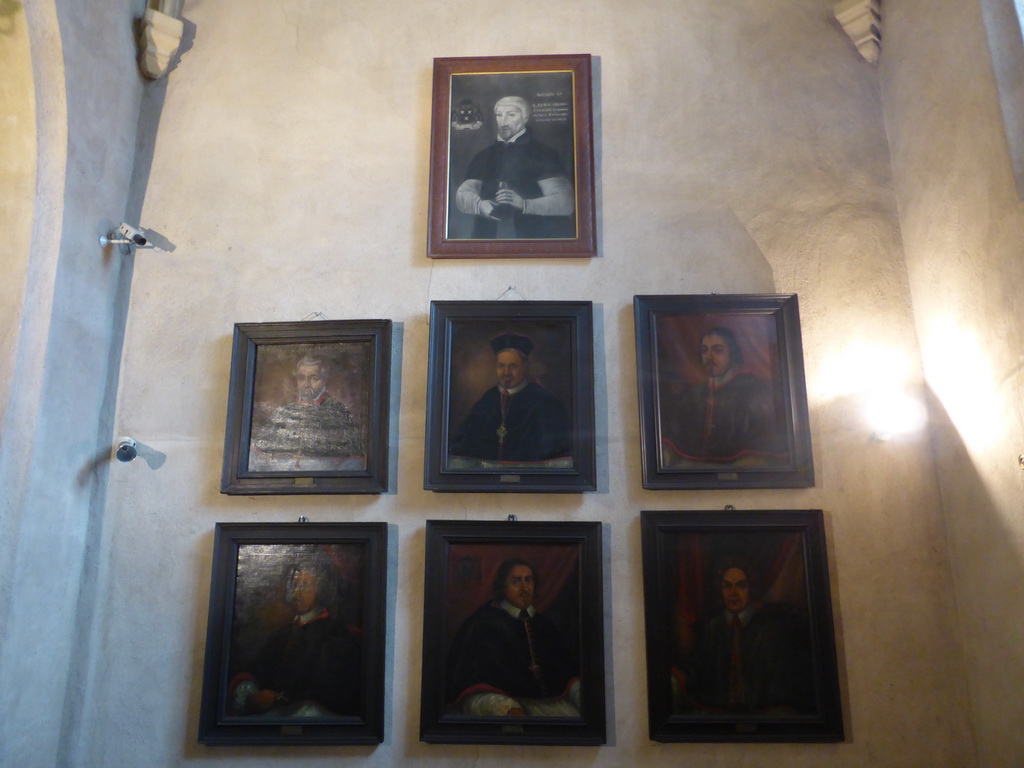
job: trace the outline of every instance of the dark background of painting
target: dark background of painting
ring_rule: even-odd
[[[673,657],[684,658],[692,651],[697,634],[707,621],[724,610],[717,572],[724,559],[739,556],[749,564],[753,573],[748,574],[751,584],[750,603],[779,603],[788,605],[806,617],[808,609],[808,593],[805,557],[801,533],[729,532],[717,533],[689,532],[666,538],[667,555],[664,562],[675,564],[673,583],[675,595],[671,625],[673,629]]]
[[[573,76],[571,72],[539,72],[531,73],[456,74],[451,76],[451,91],[449,111],[466,98],[479,106],[484,124],[477,130],[453,130],[449,124],[448,193],[448,239],[468,239],[471,235],[473,216],[459,212],[455,205],[455,192],[463,181],[470,162],[477,153],[496,141],[497,129],[494,117],[494,105],[501,98],[507,96],[520,96],[533,106],[539,102],[564,102],[568,107],[568,119],[551,120],[533,113],[527,123],[537,141],[555,149],[559,155],[578,198],[574,161]],[[561,94],[553,96],[541,96],[549,93]]]
[[[362,630],[365,584],[365,544],[243,544],[239,546],[236,570],[234,612],[231,633],[231,648],[228,661],[229,672],[228,679],[241,672],[259,650],[273,631],[289,623],[294,617],[294,611],[286,601],[285,593],[290,569],[297,564],[319,563],[321,572],[327,573],[327,583],[320,581],[317,599],[328,611],[356,630]]]
[[[448,395],[449,415],[448,425],[449,435],[456,430],[482,395],[497,384],[496,357],[490,343],[493,338],[504,333],[516,333],[529,337],[534,343],[534,348],[528,358],[527,380],[539,383],[553,393],[573,419],[573,380],[571,322],[566,320],[537,320],[504,319],[500,320],[459,320],[451,324],[451,375]]]

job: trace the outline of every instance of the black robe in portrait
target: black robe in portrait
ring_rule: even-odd
[[[512,697],[543,698],[563,695],[573,680],[579,676],[579,664],[553,623],[538,613],[529,621],[534,655],[540,669],[539,678],[531,670],[531,657],[525,622],[511,616],[496,603],[487,603],[470,616],[461,626],[451,644],[446,663],[446,701],[451,705],[472,689],[492,689]]]
[[[569,178],[557,151],[536,141],[528,127],[514,143],[496,142],[478,153],[472,160],[465,178],[481,180],[480,198],[484,200],[493,200],[501,181],[526,200],[542,197],[539,180],[560,177]],[[541,239],[572,238],[576,236],[574,216],[531,215],[516,211],[512,220],[515,238]],[[497,236],[498,222],[482,216],[476,216],[471,237],[475,239],[491,239]]]
[[[510,397],[506,415],[504,444],[500,452],[498,431],[501,424],[501,395],[497,387],[488,390],[480,399],[449,441],[449,456],[484,460],[516,462],[536,462],[571,457],[572,443],[569,417],[562,405],[552,393],[540,385],[532,382],[523,389]]]
[[[720,614],[710,620],[699,634],[697,645],[686,667],[686,698],[697,711],[726,711],[736,713],[755,713],[775,710],[794,714],[813,712],[813,662],[807,618],[781,605],[756,606],[752,616],[740,632],[739,666],[742,683],[738,700],[730,701],[731,658],[733,651],[733,631],[730,624],[731,614]]]
[[[686,388],[679,396],[663,395],[662,411],[665,415],[663,426],[663,442],[672,453],[681,458],[700,461],[731,462],[748,458],[771,464],[783,464],[789,459],[785,433],[778,426],[780,422],[769,384],[752,374],[742,372],[714,391],[706,384]]]
[[[338,715],[355,715],[359,713],[361,677],[361,637],[325,610],[320,616],[305,624],[295,621],[274,631],[257,654],[242,677],[251,678],[258,688],[279,691],[290,704],[310,700]]]

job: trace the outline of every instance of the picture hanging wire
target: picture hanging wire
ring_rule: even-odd
[[[515,286],[509,285],[505,292],[500,295],[496,300],[526,300],[526,298],[516,290]]]
[[[515,522],[517,521],[517,517],[514,513],[510,513],[507,518],[507,521],[511,522]]]
[[[301,319],[300,322],[304,322],[313,319],[325,320],[327,319],[322,312],[315,311],[310,313]]]
[[[298,523],[309,523],[309,519],[308,517],[303,515],[298,518]]]

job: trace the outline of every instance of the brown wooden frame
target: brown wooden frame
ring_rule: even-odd
[[[814,475],[797,295],[765,294],[733,295],[635,295],[634,306],[642,454],[643,486],[648,490],[813,487]],[[735,355],[743,361],[738,376],[717,391],[714,402],[708,396],[710,387],[697,350],[704,335],[718,327],[739,347]],[[703,445],[709,432],[698,432],[710,413],[723,414],[723,419],[733,419],[731,428],[715,424],[720,434],[734,428],[733,438]]]
[[[437,301],[431,302],[424,488],[436,491],[494,492],[593,492],[597,482],[594,376],[593,306],[591,302],[500,301]],[[567,413],[571,427],[571,461],[506,463],[490,460],[462,463],[449,452],[460,421],[455,414],[461,409],[465,416],[472,405],[495,388],[495,357],[487,340],[505,331],[533,336],[540,347],[531,354],[531,375],[546,363],[545,389],[555,394]],[[467,372],[473,374],[473,386],[465,386]]]
[[[590,54],[491,57],[439,58],[434,60],[427,254],[432,258],[575,257],[597,256],[597,240],[591,82],[591,58]],[[496,100],[506,95],[521,95],[532,103],[531,127],[543,126],[537,133],[543,144],[565,145],[562,160],[573,183],[575,202],[575,233],[573,237],[527,239],[490,237],[478,240],[460,230],[474,218],[454,209],[454,194],[470,158],[494,142],[492,109]],[[463,101],[470,115],[465,123],[454,117]],[[560,128],[561,115],[571,115],[571,124]],[[567,86],[550,85],[566,79]],[[452,124],[465,128],[457,131]]]
[[[480,521],[428,520],[426,526],[426,551],[420,739],[428,743],[473,744],[600,745],[606,742],[606,708],[602,526],[599,522]],[[480,608],[480,603],[467,603],[464,597],[482,589],[487,592],[499,564],[511,558],[521,559],[535,570],[538,603],[534,606],[558,628],[565,643],[578,647],[579,681],[579,715],[473,715],[452,711],[446,690],[453,639],[449,635]],[[554,590],[551,566],[563,565],[561,588]],[[547,608],[538,604],[545,597]]]
[[[202,695],[199,724],[199,742],[211,745],[325,745],[381,743],[384,736],[385,663],[388,539],[387,523],[217,523],[215,532]],[[345,647],[358,655],[360,673],[358,689],[353,692],[353,711],[340,714],[279,713],[243,714],[236,712],[234,688],[247,678],[253,650],[271,646],[275,632],[290,624],[284,610],[284,585],[289,566],[298,563],[320,570],[320,600],[327,613],[313,621],[333,621],[333,648]],[[326,592],[323,575],[329,575],[335,588]],[[338,623],[345,626],[345,640],[338,639]],[[281,691],[279,700],[289,704],[288,691]]]
[[[234,331],[221,492],[234,495],[299,494],[362,494],[387,492],[389,483],[389,445],[392,320],[339,320],[335,321],[253,323],[237,323]],[[269,463],[265,466],[253,462],[258,448],[254,439],[261,413],[260,403],[255,402],[263,367],[292,348],[296,355],[308,350],[339,359],[334,378],[359,374],[352,396],[362,406],[352,414],[362,438],[363,453],[355,457],[363,460],[324,469],[299,458],[294,465]],[[347,363],[344,354],[362,350],[358,365]]]
[[[643,511],[641,517],[650,739],[662,742],[818,742],[843,741],[844,732],[822,510],[752,511]],[[728,579],[743,577],[748,602],[734,604],[743,624],[734,641],[725,604]],[[733,660],[743,672],[733,685]]]

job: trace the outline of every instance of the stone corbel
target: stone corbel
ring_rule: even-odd
[[[181,0],[160,0],[157,8],[147,8],[143,17],[140,44],[141,51],[139,65],[143,75],[150,79],[158,79],[168,72],[171,61],[177,53],[181,43],[184,29],[183,21],[179,18],[181,7]]]
[[[864,59],[873,64],[877,63],[880,52],[881,35],[880,30],[880,0],[842,0],[833,7],[833,13]]]

